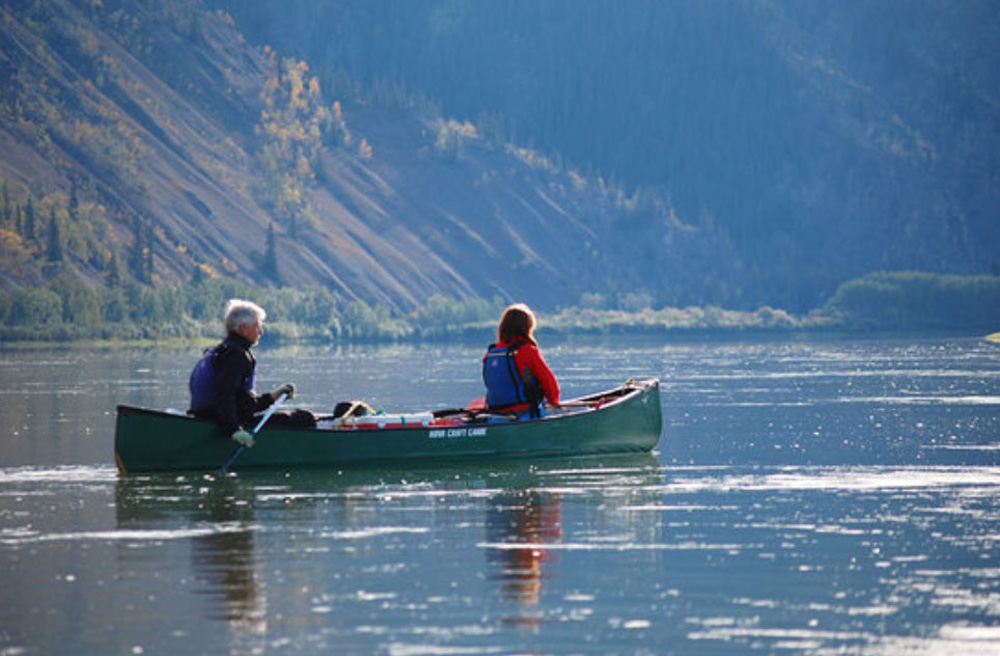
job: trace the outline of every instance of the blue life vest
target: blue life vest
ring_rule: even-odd
[[[227,350],[229,346],[225,341],[213,347],[208,348],[203,352],[203,356],[196,364],[192,371],[189,381],[189,387],[191,398],[190,409],[195,412],[212,408],[214,399],[219,356]],[[255,369],[252,369],[244,387],[246,391],[252,390],[254,386]]]
[[[535,417],[540,416],[539,403],[542,397],[536,385],[527,387],[516,367],[515,356],[520,344],[516,344],[509,347],[500,347],[491,343],[483,360],[483,378],[487,391],[486,399],[488,407],[492,410],[500,410],[518,405],[531,404],[530,414]]]

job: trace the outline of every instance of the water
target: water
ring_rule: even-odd
[[[0,352],[0,655],[31,654],[522,654],[991,654],[1000,652],[1000,418],[1000,350],[976,339],[916,340],[653,344],[648,342],[566,343],[545,349],[568,397],[611,387],[632,375],[661,377],[665,438],[653,455],[442,467],[240,473],[225,480],[196,472],[119,478],[111,461],[115,404],[184,408],[186,377],[198,354],[171,349]],[[479,394],[478,347],[405,347],[259,351],[259,388],[295,380],[301,405],[326,412],[339,400],[362,398],[377,406],[403,410],[457,406]]]

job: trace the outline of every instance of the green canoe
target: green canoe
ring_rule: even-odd
[[[517,421],[497,421],[497,417],[457,413],[405,425],[405,416],[389,415],[389,422],[370,416],[346,423],[322,421],[316,429],[266,425],[256,437],[256,446],[242,451],[234,469],[314,466],[363,465],[415,460],[558,457],[613,453],[648,452],[658,443],[662,430],[658,379],[629,381],[618,388],[569,401],[548,410],[546,418]],[[120,473],[184,470],[218,470],[237,446],[213,422],[184,415],[121,405],[116,410],[115,457]],[[402,426],[391,418],[402,417]]]

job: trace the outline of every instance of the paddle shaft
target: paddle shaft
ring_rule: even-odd
[[[273,414],[280,404],[284,402],[288,395],[283,392],[267,410],[252,431],[251,434],[255,436],[263,427]],[[225,473],[246,447],[241,443],[233,452],[221,467],[219,472]]]

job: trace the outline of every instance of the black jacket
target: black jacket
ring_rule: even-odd
[[[200,409],[194,414],[214,418],[228,435],[242,428],[252,430],[255,413],[267,408],[275,402],[273,396],[269,393],[258,395],[253,390],[253,379],[256,362],[251,350],[252,343],[237,334],[230,334],[217,348],[217,354],[215,362],[215,381],[211,408]]]

